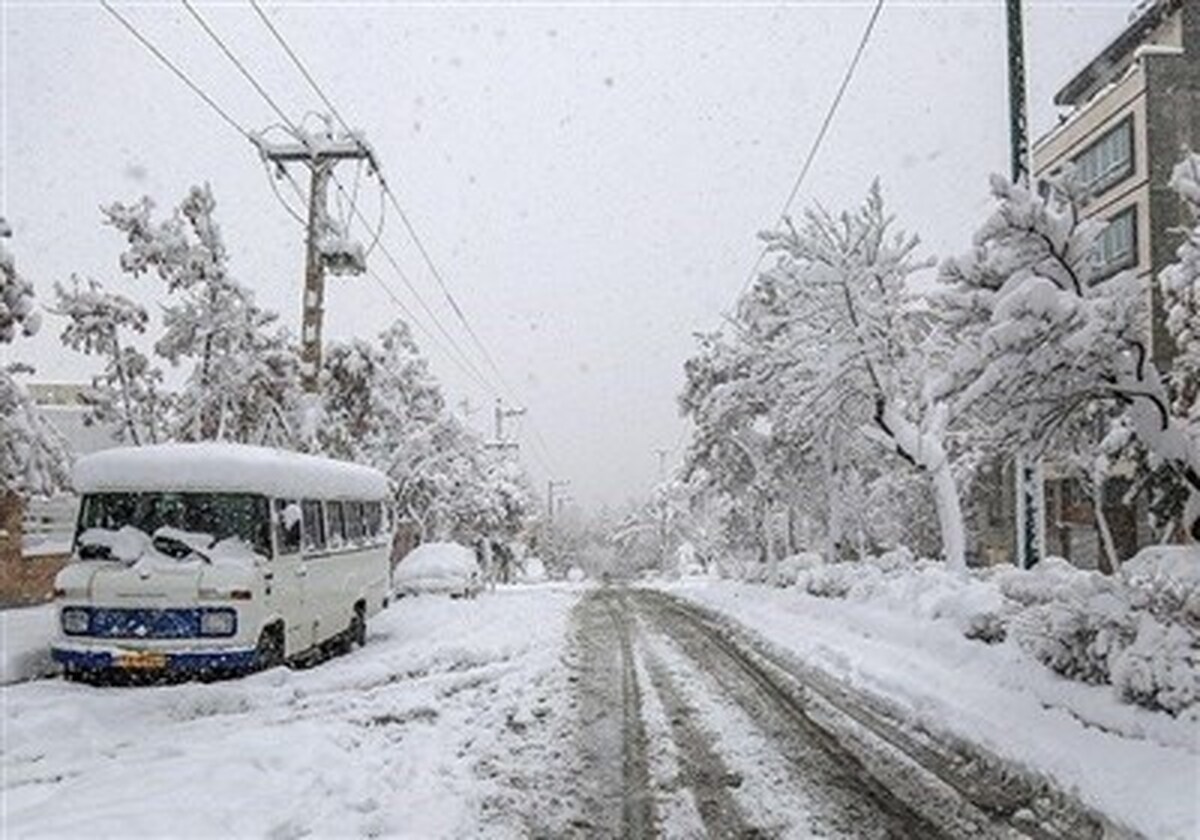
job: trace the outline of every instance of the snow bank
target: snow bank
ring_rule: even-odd
[[[869,604],[916,620],[946,622],[966,638],[989,644],[1013,643],[1017,650],[1058,674],[1080,682],[1112,686],[1117,699],[1200,721],[1200,550],[1195,547],[1155,547],[1139,553],[1116,578],[1078,569],[1060,558],[1048,558],[1030,571],[1002,567],[974,570],[968,575],[953,574],[941,563],[914,559],[903,548],[856,563],[825,564],[818,554],[801,554],[780,562],[777,582],[815,597]]]
[[[285,498],[331,498],[384,499],[388,497],[388,480],[381,472],[365,466],[281,450],[236,444],[214,443],[188,443],[110,449],[80,458],[75,465],[73,477],[75,489],[80,493],[129,490],[216,492],[246,492]]]
[[[57,607],[51,603],[32,607],[0,610],[0,684],[8,684],[53,673],[55,668],[50,658],[49,646],[57,628]]]

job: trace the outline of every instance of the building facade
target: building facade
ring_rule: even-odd
[[[1088,196],[1081,210],[1083,217],[1103,222],[1095,257],[1101,278],[1127,269],[1135,274],[1145,291],[1144,330],[1146,343],[1161,370],[1169,367],[1173,353],[1156,276],[1173,259],[1188,221],[1183,205],[1169,184],[1172,169],[1188,149],[1200,149],[1200,3],[1195,0],[1157,0],[1149,5],[1106,47],[1060,89],[1053,102],[1065,110],[1058,125],[1034,143],[1032,165],[1034,183],[1043,191],[1049,179],[1071,166]],[[1092,497],[1048,460],[1046,467],[1046,543],[1048,551],[1086,567],[1095,566],[1100,548]],[[1129,493],[1130,481],[1118,472],[1106,485],[1101,501],[1119,559],[1126,559],[1153,536],[1145,531],[1146,517]]]

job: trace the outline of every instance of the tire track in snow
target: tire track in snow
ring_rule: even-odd
[[[747,787],[757,790],[755,798],[764,813],[753,815],[773,824],[768,831],[779,830],[778,816],[771,813],[772,796],[763,791],[777,790],[780,797],[801,801],[807,826],[791,825],[784,830],[820,836],[861,837],[942,837],[944,833],[908,806],[876,779],[862,762],[807,716],[802,708],[778,692],[718,637],[639,592],[629,595],[645,623],[669,641],[666,653],[684,660],[678,667],[688,669],[695,675],[697,697],[707,693],[735,706],[752,724],[754,733],[744,731],[734,738],[751,740],[764,758],[764,767],[752,778],[747,773]],[[763,777],[771,754],[783,757],[790,765],[791,794],[777,779]],[[738,732],[737,715],[726,714],[731,734]],[[711,718],[718,722],[720,708],[710,709]]]
[[[580,714],[579,753],[588,784],[581,803],[584,815],[575,826],[588,836],[653,837],[656,831],[653,794],[646,755],[646,736],[641,714],[640,689],[632,641],[626,623],[601,591],[584,597],[575,608],[575,641],[582,667],[577,687]]]

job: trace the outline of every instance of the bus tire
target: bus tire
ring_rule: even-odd
[[[285,664],[284,629],[282,623],[275,623],[263,629],[260,635],[257,647],[258,670],[267,670]]]

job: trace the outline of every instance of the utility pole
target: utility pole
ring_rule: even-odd
[[[669,449],[659,448],[654,450],[654,451],[658,458],[658,479],[660,483],[665,479],[666,471],[666,459],[670,451]]]
[[[547,481],[547,500],[548,522],[553,521],[555,510],[555,493],[556,489],[570,487],[570,480],[554,480],[552,479]]]
[[[1029,188],[1031,172],[1027,122],[1024,48],[1023,43],[1022,0],[1007,0],[1008,80],[1010,137],[1010,169],[1012,182]],[[1030,458],[1025,452],[1018,452],[1014,464],[1016,491],[1016,542],[1018,566],[1027,569],[1036,565],[1045,553],[1044,534],[1044,489],[1041,459]]]
[[[497,398],[495,402],[494,415],[495,437],[497,442],[503,443],[505,439],[503,425],[505,419],[514,418],[522,416],[526,413],[526,408],[504,408],[502,399]]]
[[[1030,173],[1028,140],[1025,68],[1023,39],[1022,0],[1006,0],[1007,14],[1009,108],[1010,134],[1010,160],[1011,178],[1014,184],[1027,183]]]
[[[302,163],[310,169],[310,185],[306,243],[306,265],[303,298],[301,339],[302,383],[304,392],[316,394],[322,358],[322,333],[325,275],[326,268],[336,274],[358,274],[365,271],[365,261],[361,249],[351,246],[346,235],[329,218],[327,207],[327,193],[328,183],[338,162],[346,160],[365,160],[374,168],[374,158],[369,148],[360,139],[350,136],[334,137],[330,131],[325,137],[304,137],[292,142],[276,144],[259,141],[260,153],[282,171],[287,163]]]

